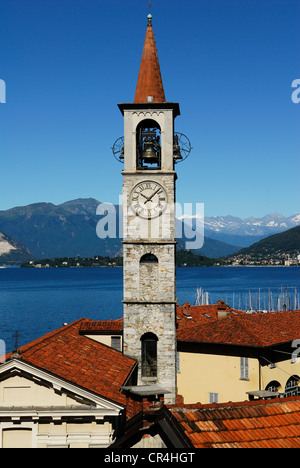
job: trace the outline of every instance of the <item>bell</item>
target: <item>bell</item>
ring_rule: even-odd
[[[123,145],[120,156],[119,157],[120,160],[124,160],[124,147]]]
[[[144,149],[142,154],[142,158],[145,162],[150,164],[158,162],[158,156],[156,152],[155,152],[153,140],[149,137],[147,137],[144,142]]]
[[[174,161],[175,160],[179,160],[183,159],[180,151],[180,147],[178,143],[178,137],[176,134],[174,137],[173,154]]]

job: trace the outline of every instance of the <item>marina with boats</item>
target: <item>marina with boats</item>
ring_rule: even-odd
[[[300,293],[296,287],[282,287],[281,285],[277,292],[269,288],[267,290],[259,288],[257,291],[250,290],[247,292],[243,291],[228,293],[225,294],[224,301],[234,309],[242,310],[248,313],[266,313],[275,311],[296,310],[300,309]],[[202,287],[198,287],[196,292],[195,299],[195,305],[207,305],[213,303],[211,295],[208,291],[204,291]]]

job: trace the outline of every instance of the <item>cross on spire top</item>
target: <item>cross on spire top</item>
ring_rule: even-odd
[[[149,0],[149,2],[146,6],[150,7],[149,8],[149,14],[151,14],[151,8],[153,4],[152,5],[151,0]]]

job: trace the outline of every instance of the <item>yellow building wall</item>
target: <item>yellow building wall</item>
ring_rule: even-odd
[[[209,403],[209,392],[218,393],[218,399],[219,403],[230,401],[242,401],[247,399],[246,391],[257,390],[259,383],[259,371],[258,362],[253,359],[249,359],[249,380],[240,380],[240,358],[236,357],[180,352],[180,371],[177,375],[178,394],[183,395],[186,404],[199,402],[203,404]]]
[[[287,382],[290,377],[294,375],[300,376],[300,359],[295,363],[291,365],[291,359],[277,363],[275,368],[270,368],[270,365],[260,366],[259,361],[253,358],[249,358],[249,380],[242,380],[240,377],[240,357],[180,352],[180,371],[177,375],[178,394],[183,395],[186,404],[199,402],[203,404],[209,403],[209,392],[217,393],[219,403],[231,401],[244,401],[250,399],[246,392],[253,391],[264,390],[271,381],[278,381],[280,384],[279,392],[283,394]]]
[[[21,430],[9,428],[3,430],[2,437],[2,448],[31,448],[32,444],[32,430],[25,428]]]
[[[120,347],[122,351],[122,336],[118,335],[84,335],[88,338],[103,344],[108,346],[111,347],[112,343],[112,337],[116,336],[120,337]]]
[[[85,423],[69,423],[59,420],[49,423],[42,423],[38,420],[23,422],[20,420],[16,419],[13,421],[0,421],[0,448],[45,448],[51,446],[67,446],[71,448],[87,448],[92,445],[105,447],[109,445],[113,431],[111,422],[104,421]],[[42,407],[46,408],[57,407],[72,407],[80,406],[80,403],[64,394],[60,395],[55,393],[53,389],[44,387],[21,376],[14,376],[0,382],[0,407],[4,408],[21,407],[33,409]]]
[[[23,377],[18,376],[14,376],[0,382],[0,406],[8,407],[13,406],[56,406],[62,406],[79,405],[79,403],[69,397],[65,394],[60,395],[54,392],[54,390],[37,384]]]

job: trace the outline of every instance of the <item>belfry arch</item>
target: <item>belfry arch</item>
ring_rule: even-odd
[[[161,129],[159,123],[153,119],[144,119],[137,125],[136,130],[136,165],[137,169],[154,169],[156,170],[161,168]]]

